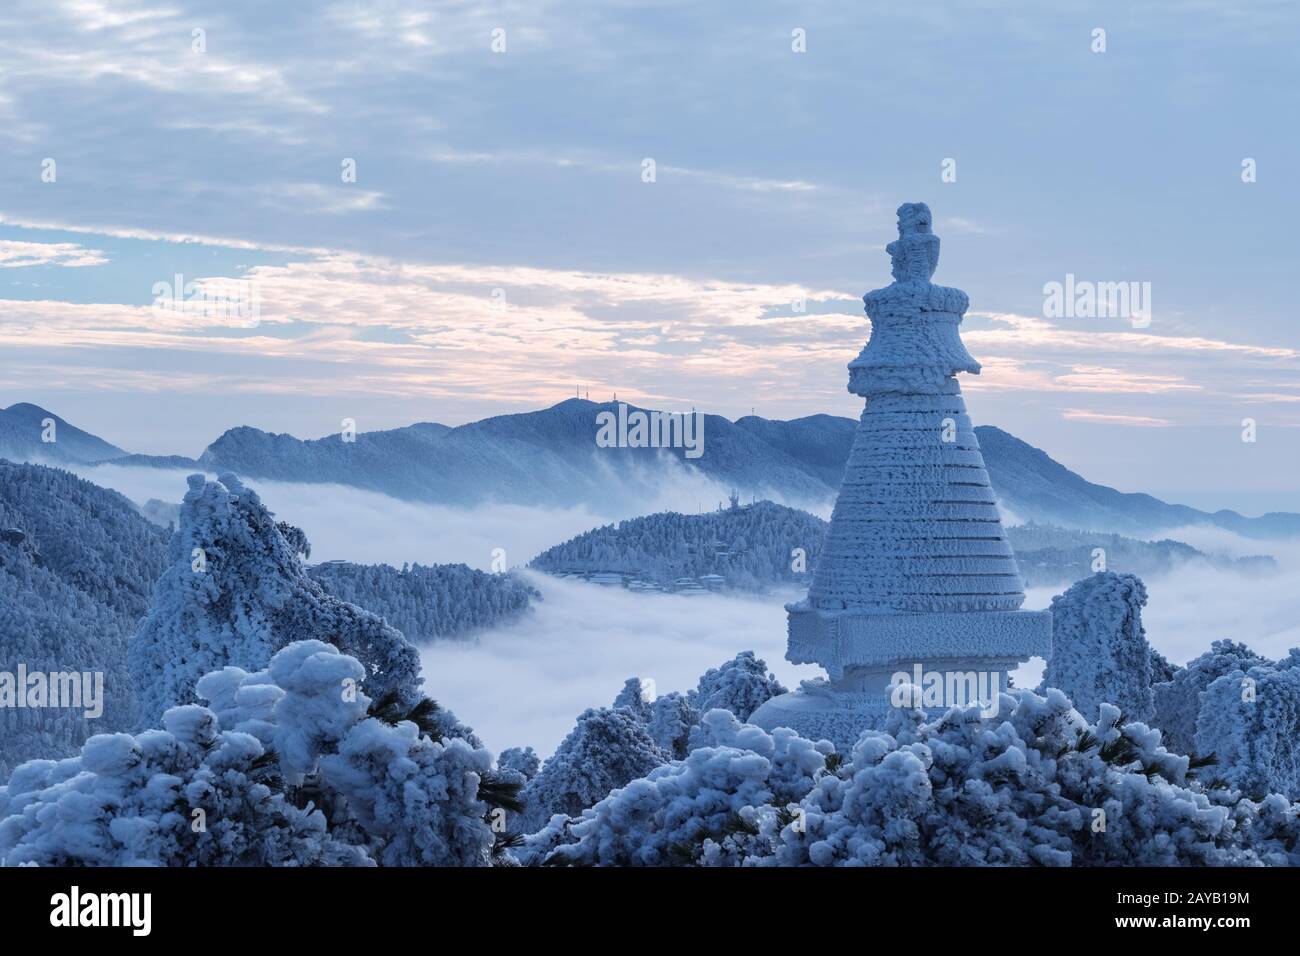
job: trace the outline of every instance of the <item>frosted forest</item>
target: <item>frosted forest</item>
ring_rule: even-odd
[[[5,0],[0,3],[0,917],[14,952],[36,951],[20,930],[126,929],[145,903],[178,941],[294,938],[418,929],[441,916],[497,931],[551,925],[556,911],[631,924],[672,904],[625,881],[671,878],[680,898],[780,901],[776,919],[849,913],[915,947],[1068,940],[1089,924],[1236,929],[1256,913],[1289,929],[1290,869],[1300,867],[1300,344],[1296,314],[1298,4],[1268,0],[813,2],[330,0]],[[752,891],[739,879],[799,881]]]
[[[1300,647],[1270,656],[1227,634],[1184,660],[1171,660],[1147,638],[1148,577],[1280,575],[1274,555],[1212,553],[1155,532],[1164,502],[1091,484],[1004,431],[976,432],[954,375],[981,371],[959,336],[966,294],[931,284],[939,250],[928,205],[904,204],[890,254],[894,282],[865,296],[872,336],[850,367],[849,392],[866,399],[860,421],[738,419],[734,447],[709,448],[738,486],[712,509],[658,512],[597,525],[510,567],[497,547],[486,570],[461,563],[314,561],[311,534],[273,512],[250,481],[279,496],[286,439],[237,428],[195,459],[178,504],[100,486],[96,478],[132,488],[162,486],[184,473],[174,458],[131,455],[33,405],[10,406],[0,419],[13,461],[0,461],[0,626],[10,670],[0,674],[0,858],[6,866],[1291,866],[1300,863]],[[587,694],[559,740],[531,739],[528,719],[496,741],[456,715],[466,683],[439,670],[451,648],[479,648],[542,613],[549,592],[566,600],[620,595],[620,610],[645,624],[664,608],[733,601],[770,609],[789,598],[787,663],[814,669],[788,687],[743,635],[694,681],[661,688],[656,673],[634,672]],[[598,422],[670,423],[672,418],[574,399],[522,420],[465,426],[483,458],[538,455],[642,482],[705,477],[656,442],[574,444]],[[377,471],[344,433],[305,454],[330,459],[329,478],[292,484],[296,496],[331,495],[336,482],[368,489]],[[441,450],[460,430],[416,427],[394,468],[458,469],[467,460]],[[839,471],[843,476],[827,520],[787,502]],[[1298,516],[1272,513],[1255,532],[1261,548],[1284,542]],[[35,441],[35,423],[70,435],[57,461]],[[1178,516],[1195,527],[1251,522],[1223,511]],[[527,705],[548,690],[538,682],[499,689]],[[1045,608],[1023,608],[1034,581],[1054,592]],[[804,476],[784,484],[770,460]],[[1040,661],[1036,684],[1022,665]]]

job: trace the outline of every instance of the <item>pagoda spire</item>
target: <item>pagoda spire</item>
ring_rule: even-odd
[[[785,726],[850,747],[862,729],[878,724],[888,709],[892,678],[899,672],[978,672],[1004,689],[1009,671],[1031,656],[1050,654],[1051,612],[1019,611],[1025,597],[1021,577],[1001,523],[994,492],[955,375],[981,369],[962,343],[958,329],[969,303],[965,292],[932,284],[940,249],[928,205],[909,202],[898,209],[899,238],[888,245],[894,282],[863,297],[872,328],[869,342],[849,365],[849,391],[866,399],[825,541],[806,600],[788,606],[788,661],[822,665],[831,680],[808,682],[798,691],[773,699],[750,719],[763,727]]]

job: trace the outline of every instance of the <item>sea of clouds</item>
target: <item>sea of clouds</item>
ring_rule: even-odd
[[[545,598],[521,621],[478,635],[476,641],[422,647],[427,691],[477,730],[491,749],[530,744],[544,755],[552,751],[584,708],[610,704],[628,676],[652,679],[658,693],[692,688],[701,672],[752,648],[789,687],[818,670],[785,663],[785,594],[766,597],[646,595],[528,573]],[[595,526],[660,510],[692,511],[712,508],[724,493],[715,483],[685,479],[665,486],[655,498],[623,502],[617,511],[496,505],[465,509],[400,501],[380,494],[335,485],[248,481],[279,518],[303,528],[313,546],[312,561],[344,559],[365,563],[460,562],[488,570],[494,548],[505,548],[508,565],[521,567],[540,551]],[[1173,573],[1145,580],[1150,598],[1143,619],[1149,641],[1173,662],[1183,663],[1205,651],[1213,640],[1231,638],[1275,659],[1300,644],[1300,542],[1258,541],[1213,528],[1173,528],[1160,536],[1184,541],[1204,551],[1232,555],[1272,554],[1279,563],[1275,572],[1244,573],[1221,571],[1204,562],[1192,562]],[[151,498],[176,503],[185,492],[185,472],[102,466],[74,469],[84,477],[141,503]],[[1032,661],[1015,673],[1018,686],[1035,686],[1041,676],[1042,661]],[[1045,608],[1059,588],[1034,588],[1028,592],[1026,608]]]

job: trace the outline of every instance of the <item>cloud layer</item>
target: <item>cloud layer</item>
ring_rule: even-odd
[[[609,704],[628,676],[653,679],[659,692],[690,689],[702,672],[746,649],[754,649],[789,687],[818,671],[785,663],[785,603],[793,594],[763,597],[645,595],[528,573],[545,597],[524,620],[479,635],[475,641],[421,648],[428,691],[477,729],[494,751],[526,743],[547,754],[571,728],[575,716],[587,707]],[[251,482],[277,517],[303,527],[313,544],[313,560],[345,559],[368,563],[459,562],[489,569],[492,548],[505,547],[509,564],[522,565],[541,550],[599,524],[661,509],[694,510],[695,497],[714,491],[686,482],[623,514],[596,514],[583,509],[559,510],[493,506],[468,510],[404,503],[376,494],[336,486]],[[1175,663],[1186,663],[1221,638],[1245,642],[1258,652],[1276,659],[1300,644],[1300,543],[1248,540],[1213,528],[1174,528],[1165,533],[1207,552],[1240,556],[1270,552],[1279,559],[1279,571],[1267,574],[1228,574],[1200,561],[1146,582],[1150,599],[1143,615],[1148,641]],[[76,469],[82,476],[142,502],[152,497],[174,502],[185,492],[184,473],[102,466]],[[1042,675],[1042,661],[1032,661],[1015,674],[1019,686],[1035,686]],[[1046,608],[1059,588],[1030,589],[1025,607]]]

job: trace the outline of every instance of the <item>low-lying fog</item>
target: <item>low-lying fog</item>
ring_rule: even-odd
[[[478,731],[492,751],[526,743],[549,755],[584,708],[610,704],[628,676],[654,679],[657,692],[689,689],[703,671],[748,648],[757,652],[789,687],[818,671],[784,662],[786,595],[766,597],[646,595],[531,574],[545,598],[524,620],[479,635],[474,643],[448,643],[421,648],[428,692]],[[494,548],[505,548],[508,564],[521,567],[540,551],[595,526],[653,511],[712,509],[721,498],[716,484],[684,481],[650,501],[629,503],[625,514],[599,514],[583,508],[541,509],[501,504],[465,510],[395,500],[382,495],[341,486],[248,481],[281,519],[302,527],[313,545],[313,561],[341,558],[364,563],[461,562],[487,570]],[[1223,572],[1200,562],[1146,581],[1150,599],[1143,618],[1149,641],[1172,661],[1182,663],[1208,649],[1212,640],[1231,638],[1275,659],[1300,643],[1300,541],[1256,541],[1211,528],[1174,528],[1162,534],[1206,551],[1237,555],[1272,553],[1280,567],[1272,574]],[[185,490],[185,472],[105,466],[75,470],[87,479],[118,490],[135,501],[179,501]],[[1025,607],[1044,608],[1061,588],[1033,588]],[[1018,671],[1018,684],[1036,685],[1043,665],[1037,660]]]

